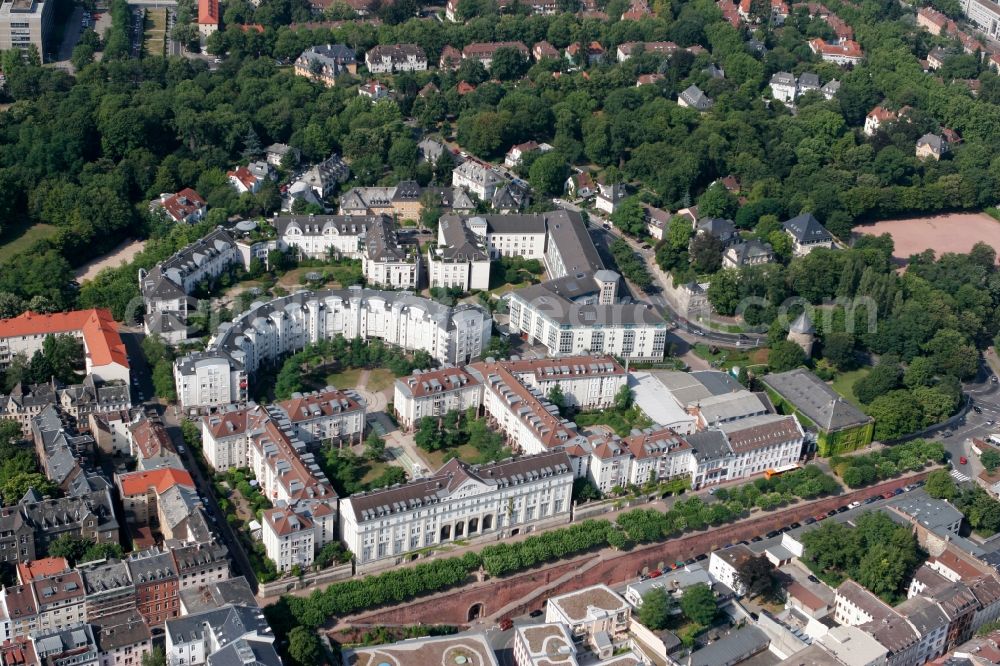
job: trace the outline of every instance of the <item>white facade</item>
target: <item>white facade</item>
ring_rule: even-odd
[[[283,355],[300,350],[307,344],[341,335],[346,338],[379,339],[407,350],[423,350],[440,362],[463,363],[479,357],[488,344],[493,322],[483,307],[465,304],[450,307],[403,292],[383,292],[354,287],[349,289],[320,292],[302,292],[257,306],[220,330],[205,353],[188,355],[175,361],[174,370],[179,399],[187,407],[239,402],[246,399],[246,374],[254,372],[262,363],[280,359]]]
[[[976,27],[978,29],[995,39],[1000,38],[1000,7],[996,3],[985,0],[963,0],[961,4],[963,12]]]
[[[738,577],[738,570],[742,563],[754,555],[746,546],[737,545],[721,551],[713,551],[709,560],[709,574],[713,580],[726,586],[737,594],[742,596],[746,591]]]
[[[365,418],[365,406],[357,395],[349,395],[328,385],[324,390],[305,394],[294,394],[290,400],[278,403],[279,407],[286,413],[297,435],[307,441],[317,441],[353,439],[359,441],[364,430]]]
[[[393,405],[399,424],[405,428],[413,428],[419,420],[426,416],[440,417],[451,411],[465,412],[469,408],[478,408],[482,401],[482,385],[472,374],[461,368],[447,367],[442,369],[419,372],[404,378],[395,380]]]
[[[304,516],[296,515],[294,511],[288,508],[265,510],[262,525],[262,540],[268,556],[275,564],[279,572],[287,572],[297,565],[304,570],[313,564],[315,553],[315,539],[312,521]]]
[[[363,273],[368,283],[373,286],[398,290],[410,290],[418,288],[420,262],[419,255],[415,253],[412,257],[397,259],[391,258],[371,259],[367,257],[363,258]]]
[[[34,0],[6,0],[0,4],[0,51],[16,49],[26,50],[33,45],[44,63],[47,51],[50,28],[54,14],[54,2],[38,2]]]
[[[535,389],[547,396],[552,388],[559,385],[568,405],[586,409],[597,409],[610,407],[621,387],[627,384],[627,374],[622,366],[611,356],[595,356],[567,357],[556,359],[534,359],[510,360],[504,362],[508,369],[527,386]]]
[[[353,216],[334,215],[311,216],[286,216],[276,217],[272,222],[278,232],[281,249],[296,248],[302,257],[317,259],[324,259],[332,255],[339,258],[360,259],[363,255],[363,240],[368,229],[376,218]]]
[[[564,452],[558,451],[535,456],[510,459],[474,468],[456,459],[449,462],[432,476],[395,487],[352,496],[342,500],[340,507],[340,538],[354,554],[359,567],[379,563],[388,565],[402,561],[408,552],[461,539],[490,535],[499,538],[533,530],[537,526],[567,522],[569,516],[573,479],[568,457]]]
[[[488,165],[478,163],[472,160],[467,160],[455,168],[452,173],[452,185],[456,187],[463,187],[483,201],[490,202],[498,188],[505,184],[505,180],[491,169]]]
[[[552,304],[542,300],[528,301],[521,290],[511,294],[509,302],[510,326],[514,331],[529,334],[531,339],[545,345],[550,356],[597,354],[611,354],[624,358],[661,360],[666,349],[666,323],[654,312],[641,305],[620,305],[566,304],[567,312],[555,312]]]
[[[546,603],[545,623],[565,623],[574,638],[592,641],[595,635],[604,632],[613,637],[627,632],[632,608],[625,599],[605,585],[596,585],[548,599]]]
[[[474,290],[489,290],[490,278],[490,259],[471,259],[465,260],[454,258],[450,259],[436,257],[432,249],[428,249],[427,261],[428,265],[429,287],[434,288],[457,288],[466,292]]]
[[[428,67],[428,61],[424,52],[420,47],[414,44],[396,44],[392,45],[377,45],[365,53],[365,63],[370,73],[384,73],[422,71],[426,71]]]

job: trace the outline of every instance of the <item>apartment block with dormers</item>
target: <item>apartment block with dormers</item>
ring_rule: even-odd
[[[403,561],[411,551],[459,540],[481,537],[501,538],[568,521],[574,475],[567,455],[562,450],[475,466],[453,459],[431,476],[394,487],[353,495],[340,501],[340,538],[354,554],[359,568],[387,566]]]
[[[463,412],[471,408],[478,409],[482,401],[482,385],[476,377],[465,369],[447,366],[439,369],[419,371],[407,377],[395,380],[393,408],[400,425],[406,428],[414,428],[423,417],[432,417],[439,418],[452,411]]]

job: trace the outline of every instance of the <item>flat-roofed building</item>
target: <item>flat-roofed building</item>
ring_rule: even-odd
[[[461,635],[412,639],[390,644],[359,648],[345,649],[342,654],[344,663],[350,665],[391,663],[421,665],[454,663],[456,656],[462,656],[466,659],[464,663],[479,666],[499,666],[494,651],[484,634],[479,633],[471,634],[466,633]]]
[[[517,666],[578,666],[576,645],[566,625],[561,623],[539,624],[516,627],[513,646],[514,661]]]
[[[566,624],[574,640],[588,643],[602,659],[610,657],[616,647],[622,646],[627,642],[629,621],[631,616],[631,606],[626,600],[605,585],[597,585],[550,598],[546,601],[545,622]]]
[[[53,15],[52,2],[38,2],[34,0],[9,0],[0,3],[0,51],[13,50],[15,49],[25,51],[33,46],[44,63],[49,54],[46,49]]]

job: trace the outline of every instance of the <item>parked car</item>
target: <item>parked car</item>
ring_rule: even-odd
[[[659,570],[652,570],[648,575],[649,578],[656,578],[662,576],[663,571]]]
[[[801,527],[801,524],[797,522],[794,522],[789,525],[789,529],[797,529]]]
[[[949,430],[942,432],[942,438],[949,438],[953,436],[953,431]]]
[[[959,463],[963,465],[967,464],[968,462],[967,458],[965,456],[961,456],[959,459]]]
[[[893,491],[888,491],[882,494],[882,498],[887,499],[891,499],[894,495]]]
[[[845,505],[840,507],[836,510],[836,513],[843,513],[848,511],[849,507]]]
[[[879,499],[883,499],[881,495],[876,495],[869,497],[864,503],[869,504],[879,500]]]
[[[974,412],[981,414],[982,412],[982,408],[974,405],[973,408]]]
[[[806,525],[810,525],[815,523],[816,519],[812,517],[808,517],[802,522]]]
[[[759,536],[754,536],[751,540],[752,543],[756,543],[762,541],[763,539],[762,537],[758,535]]]
[[[816,583],[820,583],[819,579],[815,576],[811,574],[809,575],[808,576],[808,580],[811,582]]]
[[[838,510],[834,509],[827,512],[827,517],[832,517],[836,515]]]
[[[770,539],[775,537],[779,535],[779,531],[771,531],[766,534],[766,538]]]
[[[695,560],[699,562],[708,559],[708,556],[705,554],[699,554],[699,555],[695,557]]]
[[[501,631],[506,631],[510,630],[513,626],[513,619],[507,618],[501,621],[499,625]]]
[[[862,505],[860,501],[853,501],[855,502],[851,502],[848,506],[849,509],[853,509],[858,507]]]
[[[898,488],[893,492],[894,496],[897,496],[903,494],[904,490],[902,488]]]
[[[827,515],[823,513],[815,515],[814,518],[817,523],[818,522],[826,519]]]
[[[534,618],[541,616],[543,613],[543,611],[539,609],[535,609],[537,610],[534,610],[529,613],[529,617]]]

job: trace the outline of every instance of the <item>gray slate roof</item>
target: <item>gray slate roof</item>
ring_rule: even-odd
[[[760,379],[765,385],[780,395],[823,431],[837,431],[873,422],[873,418],[865,414],[846,400],[814,374],[806,369],[798,368],[787,372],[766,375]]]
[[[784,229],[794,237],[799,243],[812,243],[832,240],[832,236],[814,216],[810,213],[804,213],[788,220],[783,223]]]

